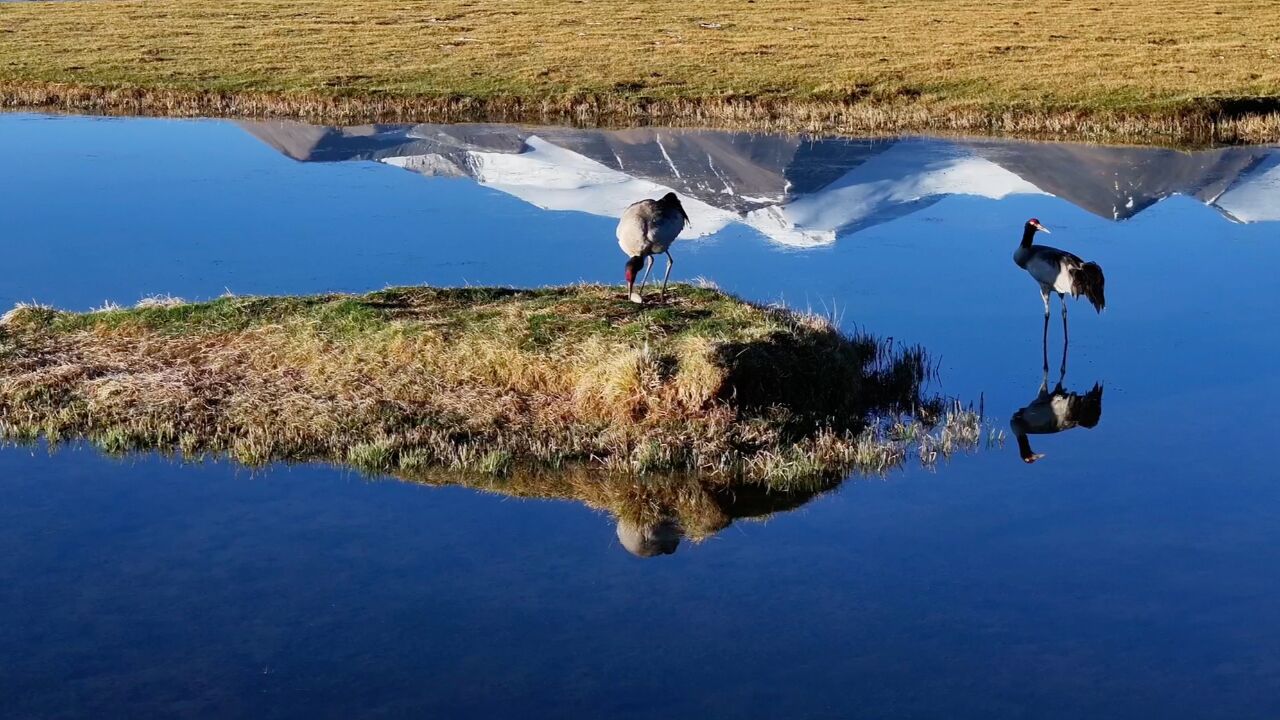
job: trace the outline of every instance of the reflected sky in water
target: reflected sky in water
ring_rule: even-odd
[[[32,299],[77,309],[153,295],[359,291],[406,283],[535,285],[623,279],[613,220],[627,202],[671,188],[686,196],[694,228],[675,248],[675,279],[707,278],[744,297],[836,312],[845,324],[925,346],[939,361],[941,391],[981,402],[1000,428],[1039,396],[1042,308],[1036,286],[1010,259],[1025,219],[1036,216],[1055,230],[1047,241],[1104,266],[1109,308],[1099,317],[1077,302],[1064,393],[1105,387],[1106,409],[1094,428],[1030,435],[1038,463],[1022,463],[1016,441],[941,465],[853,483],[766,522],[738,521],[710,539],[642,560],[625,553],[611,517],[570,501],[516,501],[460,489],[367,482],[337,468],[293,467],[252,474],[220,462],[185,468],[157,458],[105,459],[87,450],[0,449],[0,664],[0,694],[20,716],[163,713],[225,717],[348,714],[478,717],[525,715],[789,717],[1254,717],[1278,714],[1280,505],[1270,448],[1280,424],[1274,269],[1280,261],[1280,154],[1264,147],[1197,152],[981,140],[821,141],[754,135],[643,130],[604,132],[483,126],[328,129],[286,124],[0,116],[1,305]],[[1062,335],[1051,331],[1050,359],[1057,359]]]

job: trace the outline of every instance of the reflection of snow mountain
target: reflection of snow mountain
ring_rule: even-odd
[[[1280,151],[1273,151],[1256,165],[1248,175],[1239,179],[1213,200],[1212,204],[1230,217],[1240,222],[1280,221]]]
[[[687,236],[708,235],[734,223],[748,225],[777,243],[803,247],[830,243],[840,236],[915,212],[952,194],[1000,198],[1013,194],[1052,194],[1108,219],[1124,219],[1175,193],[1195,197],[1236,221],[1280,220],[1280,150],[1269,148],[1231,148],[1192,153],[1161,149],[999,141],[951,141],[928,139],[819,139],[728,132],[643,129],[614,131],[479,125],[431,125],[328,128],[285,122],[246,122],[241,126],[261,140],[298,161],[376,160],[430,176],[468,177],[545,209],[572,210],[617,217],[630,202],[674,190],[683,196],[692,221]]]
[[[972,152],[1010,170],[1045,192],[1067,200],[1092,213],[1108,219],[1126,219],[1167,197],[1174,195],[1190,196],[1225,211],[1217,201],[1253,176],[1264,166],[1280,157],[1280,150],[1264,147],[1239,147],[1196,152],[1184,152],[1162,148],[1120,147],[1076,144],[1030,143],[990,141],[971,141],[964,143]]]

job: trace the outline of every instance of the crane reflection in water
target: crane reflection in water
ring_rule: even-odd
[[[1096,382],[1091,389],[1084,393],[1073,392],[1064,387],[1067,368],[1068,346],[1064,341],[1059,379],[1051,392],[1048,388],[1049,370],[1046,326],[1043,348],[1042,378],[1036,397],[1029,403],[1014,413],[1010,421],[1010,428],[1015,437],[1021,459],[1028,465],[1044,458],[1045,454],[1035,453],[1030,444],[1029,435],[1053,434],[1079,427],[1093,429],[1101,419],[1103,386]]]
[[[718,533],[738,521],[760,521],[798,508],[839,485],[839,480],[794,490],[770,489],[762,486],[748,485],[733,488],[708,485],[691,477],[678,482],[681,493],[660,492],[640,503],[610,508],[616,517],[616,535],[622,547],[636,557],[647,558],[674,554],[683,538],[704,539]],[[666,501],[656,501],[660,496]]]

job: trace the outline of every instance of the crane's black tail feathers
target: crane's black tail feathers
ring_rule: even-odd
[[[1077,296],[1084,295],[1099,314],[1105,307],[1104,285],[1105,281],[1101,267],[1093,262],[1086,262],[1079,268],[1072,271],[1073,295]]]
[[[1090,391],[1082,395],[1073,394],[1068,404],[1069,417],[1083,427],[1091,429],[1099,423],[1102,410],[1102,402],[1103,388],[1101,384],[1096,383]]]

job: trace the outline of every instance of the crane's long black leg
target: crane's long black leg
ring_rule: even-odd
[[[640,286],[642,292],[655,262],[655,259],[653,255],[649,255],[647,267]]]
[[[665,298],[665,293],[667,286],[669,277],[674,261],[668,249],[664,254],[666,255],[668,262],[666,268],[661,292],[661,296]]]
[[[1041,293],[1045,308],[1044,323],[1042,337],[1042,345],[1043,371],[1047,374],[1048,370],[1047,347],[1047,337],[1050,313],[1049,306],[1049,294],[1047,290],[1042,288]]]

